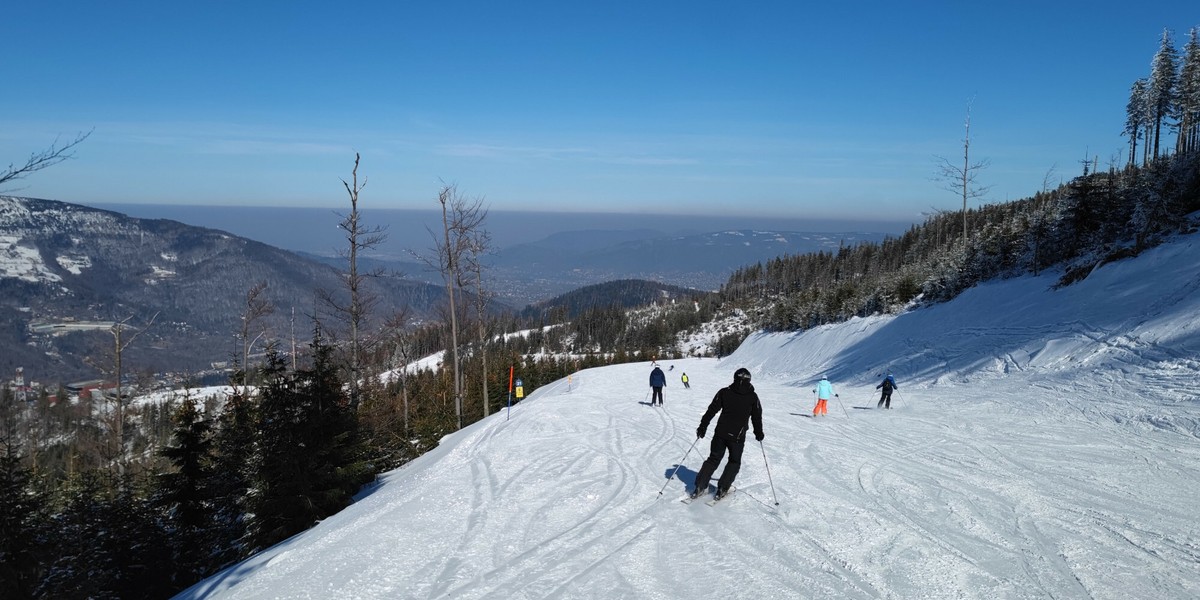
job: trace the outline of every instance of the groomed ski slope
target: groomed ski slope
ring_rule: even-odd
[[[648,406],[648,363],[589,369],[537,390],[521,404],[449,437],[433,452],[385,476],[355,504],[308,531],[191,588],[179,598],[900,598],[1200,598],[1200,344],[1200,236],[1193,236],[1099,270],[1078,285],[1053,292],[1054,275],[989,283],[970,290],[953,302],[892,317],[867,318],[796,334],[756,334],[729,358],[668,361],[665,409]],[[739,366],[749,367],[764,405],[765,442],[748,442],[736,494],[714,507],[679,502],[707,453],[709,438],[690,449],[701,413]],[[827,373],[839,394],[826,417],[811,419],[814,382]],[[891,411],[875,410],[875,383],[889,367],[900,385]],[[689,391],[678,382],[684,370],[692,379]]]

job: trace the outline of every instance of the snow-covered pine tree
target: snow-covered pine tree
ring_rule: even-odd
[[[1130,97],[1126,107],[1127,113],[1126,127],[1122,134],[1129,137],[1130,148],[1129,165],[1135,165],[1137,161],[1137,140],[1144,137],[1148,127],[1147,118],[1148,111],[1146,107],[1148,82],[1145,78],[1140,78],[1131,86]]]
[[[1152,61],[1152,66],[1147,89],[1147,106],[1151,115],[1150,125],[1153,129],[1152,153],[1154,158],[1160,157],[1160,143],[1161,131],[1165,121],[1171,116],[1176,93],[1178,53],[1171,38],[1170,29],[1164,29],[1159,48]]]
[[[1176,108],[1179,125],[1179,136],[1177,142],[1177,154],[1188,154],[1200,150],[1200,27],[1193,27],[1189,33],[1189,40],[1184,48],[1177,88],[1178,88]]]

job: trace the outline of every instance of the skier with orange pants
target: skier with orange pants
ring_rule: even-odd
[[[841,398],[834,391],[832,385],[824,375],[813,392],[816,393],[818,398],[813,410],[813,416],[823,415],[827,415],[827,401],[832,396]]]

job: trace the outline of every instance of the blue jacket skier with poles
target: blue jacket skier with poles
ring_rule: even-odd
[[[875,387],[878,389],[882,389],[881,397],[877,405],[877,408],[883,407],[890,410],[890,402],[893,389],[899,389],[891,373],[889,372],[881,383]]]
[[[653,395],[650,402],[650,406],[654,406],[657,401],[657,406],[662,406],[663,400],[662,388],[666,385],[666,380],[664,372],[656,365],[650,374],[649,383],[653,391]]]
[[[710,454],[703,464],[696,477],[692,497],[696,498],[706,491],[711,477],[727,450],[730,455],[717,485],[716,499],[720,499],[728,492],[739,470],[748,427],[752,423],[756,440],[761,442],[764,438],[762,423],[762,406],[751,382],[751,374],[746,368],[740,368],[735,371],[733,383],[717,393],[704,414],[697,430],[697,438],[704,438],[709,424],[715,415],[720,412],[710,448]]]

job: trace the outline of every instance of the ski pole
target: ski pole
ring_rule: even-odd
[[[643,403],[648,403],[650,396],[650,391],[649,389]]]
[[[771,487],[772,495],[775,505],[778,506],[779,504],[775,491],[770,473],[769,466],[765,452],[765,447],[760,439],[760,448],[762,452],[764,459],[764,463],[768,476],[769,483]]]
[[[675,469],[668,478],[667,482],[665,482],[663,487],[658,494],[658,497],[661,497],[667,486],[674,477],[684,461],[696,444],[701,439],[698,435],[696,439],[680,461]]]
[[[843,403],[841,403],[840,399],[840,395],[835,394],[835,398],[837,399],[839,404],[843,409],[844,414],[848,417],[848,412],[845,408]]]

